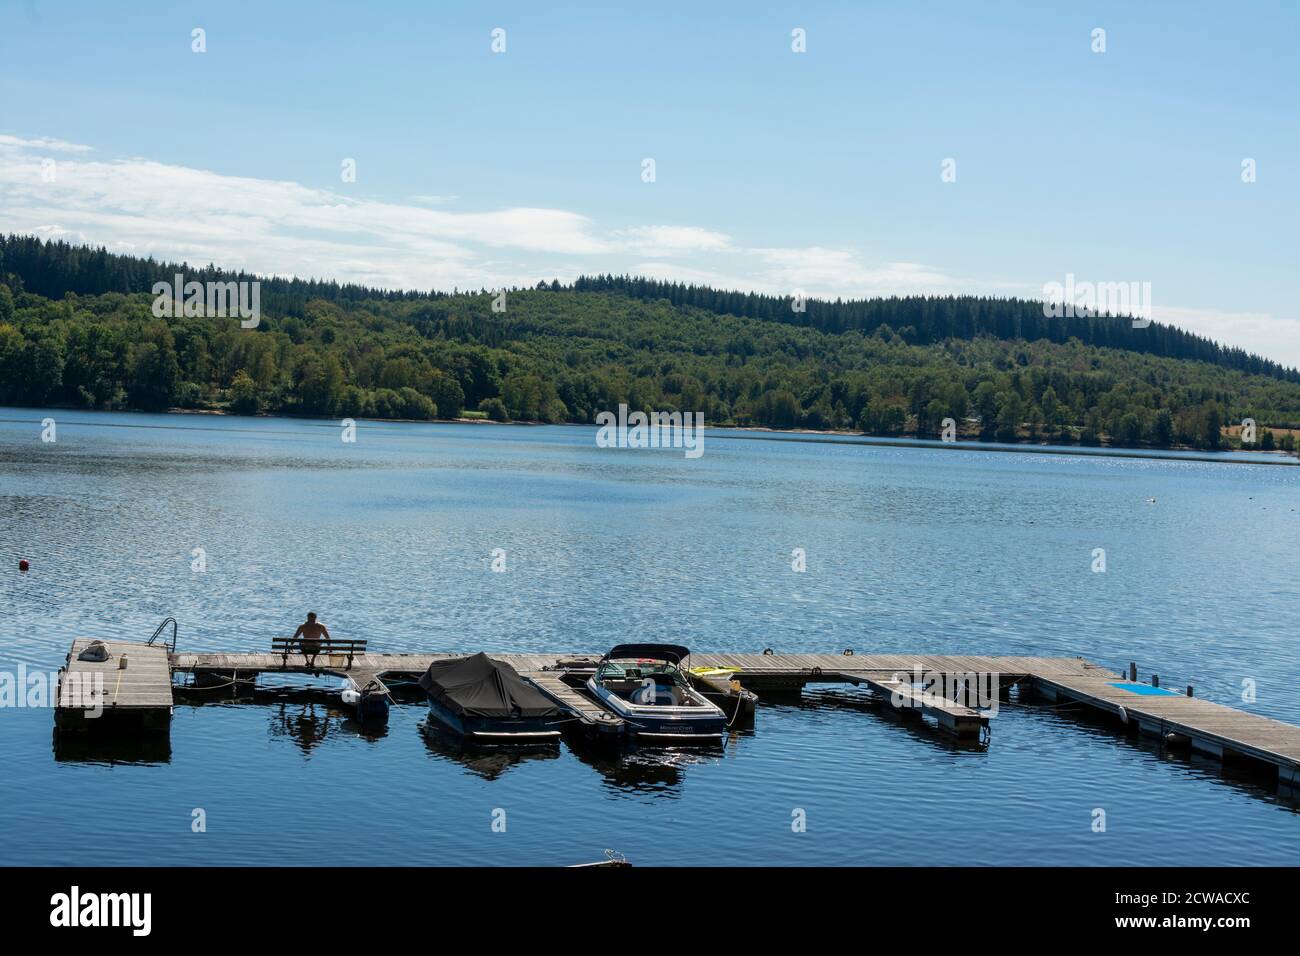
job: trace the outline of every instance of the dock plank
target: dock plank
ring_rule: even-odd
[[[535,670],[537,671],[521,671],[520,675],[535,685],[585,724],[604,733],[622,733],[625,721],[615,715],[609,713],[602,707],[563,681],[560,672]]]

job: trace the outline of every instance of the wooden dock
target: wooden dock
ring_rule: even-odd
[[[933,717],[939,726],[958,737],[977,737],[988,724],[989,718],[987,711],[958,703],[928,689],[906,680],[888,679],[866,676],[861,680],[877,694],[890,700],[891,704],[904,713],[910,712],[923,716]]]
[[[930,654],[763,654],[695,653],[685,663],[691,668],[713,668],[730,673],[731,679],[708,679],[712,691],[725,694],[732,679],[756,693],[797,691],[810,684],[861,684],[902,712],[932,718],[938,728],[963,737],[982,733],[1012,685],[1019,685],[1022,694],[1077,704],[1106,719],[1222,759],[1248,759],[1276,768],[1280,784],[1300,787],[1300,727],[1189,696],[1126,681],[1121,674],[1080,658],[934,655]],[[263,674],[330,674],[363,685],[372,679],[391,682],[417,680],[433,661],[463,655],[452,653],[361,653],[352,658],[321,655],[310,664],[301,654],[201,652],[168,653],[164,647],[108,641],[112,657],[101,664],[76,659],[89,640],[75,640],[60,690],[57,718],[61,725],[90,726],[89,713],[97,702],[104,712],[170,715],[174,680],[188,680],[197,691],[248,688]],[[540,688],[565,710],[572,728],[608,738],[620,738],[625,728],[620,718],[607,713],[578,688],[600,655],[579,654],[493,654]],[[72,690],[89,678],[102,682],[101,695],[89,701]],[[128,668],[119,668],[121,656],[128,657]]]
[[[173,689],[169,656],[166,646],[110,641],[103,642],[108,646],[109,656],[105,661],[82,660],[80,656],[93,641],[88,638],[75,639],[59,679],[56,712],[56,720],[61,729],[90,729],[92,721],[105,717],[116,718],[130,717],[145,725],[161,725],[170,719],[173,703]]]
[[[1057,675],[1050,677],[1035,675],[1032,679],[1034,693],[1050,701],[1075,701],[1115,717],[1125,724],[1137,726],[1138,731],[1219,759],[1247,757],[1277,767],[1280,783],[1300,787],[1300,728],[1174,691],[1129,682],[1121,675],[1096,672],[1080,676]]]

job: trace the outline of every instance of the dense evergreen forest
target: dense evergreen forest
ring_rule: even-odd
[[[261,279],[262,318],[256,329],[241,329],[238,318],[154,317],[151,287],[181,271],[189,281],[252,281],[254,276],[156,262],[85,247],[14,236],[0,238],[0,404],[145,409],[224,409],[232,412],[423,419],[464,417],[584,423],[621,402],[646,410],[704,411],[708,423],[855,430],[884,435],[935,435],[946,416],[961,422],[962,435],[999,439],[1217,448],[1233,442],[1223,427],[1248,417],[1276,429],[1300,427],[1300,372],[1159,323],[1140,330],[1118,317],[1044,318],[1041,302],[973,297],[907,297],[845,302],[808,301],[805,312],[792,310],[790,300],[624,277],[590,277],[507,292],[504,312],[492,311],[493,294],[481,292],[389,292],[314,280]],[[1260,446],[1293,448],[1292,435],[1260,429]]]

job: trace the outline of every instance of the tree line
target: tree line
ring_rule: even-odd
[[[59,243],[9,236],[0,249],[0,404],[145,409],[218,409],[231,412],[412,419],[470,417],[549,422],[586,422],[621,403],[645,410],[703,412],[708,423],[815,429],[852,429],[880,435],[937,435],[950,417],[964,436],[998,440],[1220,448],[1231,442],[1223,427],[1250,418],[1277,429],[1300,426],[1300,383],[1278,365],[1268,372],[1236,367],[1235,349],[1200,358],[1094,344],[1075,336],[999,336],[983,330],[929,340],[943,322],[918,316],[958,315],[971,308],[994,324],[999,300],[932,298],[920,313],[910,299],[852,303],[861,318],[875,308],[897,320],[841,329],[723,311],[727,301],[673,302],[661,283],[627,288],[617,279],[507,291],[499,313],[491,293],[389,293],[312,280],[262,280],[263,319],[255,329],[241,329],[237,319],[153,316],[150,286],[183,271],[187,279],[240,280],[240,275],[181,267]],[[1260,428],[1261,446],[1295,447],[1291,435]],[[1196,336],[1169,338],[1195,351]]]

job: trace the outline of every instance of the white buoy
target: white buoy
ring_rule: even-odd
[[[1126,710],[1122,705],[1118,705],[1119,716],[1122,722],[1127,725],[1129,721],[1129,718]]]

